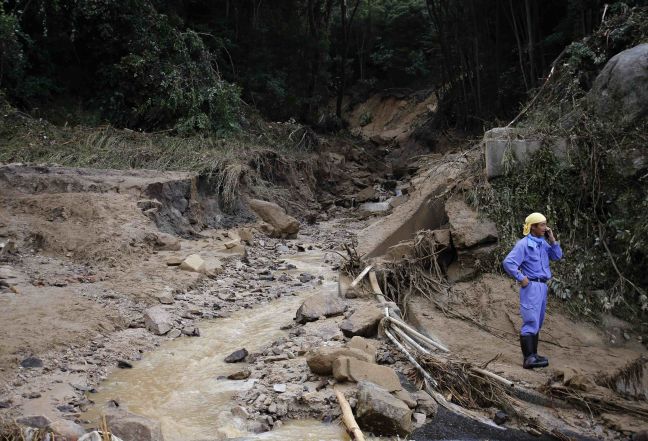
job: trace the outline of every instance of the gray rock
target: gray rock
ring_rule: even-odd
[[[648,42],[620,52],[610,59],[595,80],[592,88],[588,94],[588,100],[596,112],[601,116],[624,125],[633,123],[648,115]]]
[[[421,390],[412,394],[414,399],[417,401],[416,411],[424,414],[431,418],[432,418],[437,414],[438,410],[438,404],[426,391]]]
[[[193,337],[198,337],[201,335],[198,327],[184,327],[182,330],[182,334]]]
[[[158,305],[147,309],[144,313],[144,317],[145,327],[151,332],[157,335],[163,335],[170,331],[173,327],[173,320],[171,314],[165,310],[162,306]]]
[[[180,337],[182,333],[181,332],[179,329],[175,328],[168,332],[167,336],[174,339]]]
[[[117,366],[119,367],[117,368],[128,369],[129,369],[133,367],[133,366],[130,362],[123,360],[118,360]]]
[[[386,436],[407,436],[412,430],[412,413],[407,405],[392,395],[384,389],[370,382],[363,381],[358,384],[358,402],[356,408],[356,415],[358,423],[360,427],[377,435]]]
[[[478,213],[464,202],[462,198],[453,197],[446,202],[445,207],[451,229],[452,240],[456,249],[465,249],[477,245],[495,242],[498,238],[497,229],[495,223],[487,219],[482,219],[478,217]]]
[[[346,337],[358,336],[367,337],[372,337],[377,334],[378,326],[384,315],[382,311],[376,307],[370,306],[358,310],[340,324],[340,328]]]
[[[422,413],[413,413],[412,417],[413,419],[414,427],[418,428],[424,425],[426,421],[426,415]]]
[[[351,357],[341,356],[336,359],[333,364],[333,375],[336,380],[341,381],[351,381],[355,382],[368,381],[377,385],[390,392],[398,391],[402,389],[398,376],[392,368],[362,361]]]
[[[23,416],[16,419],[16,423],[25,426],[43,429],[47,427],[51,424],[51,420],[45,416],[41,415],[31,415],[29,416]]]
[[[20,366],[24,368],[42,368],[43,366],[43,362],[41,359],[31,356],[33,357],[28,357],[21,361]]]
[[[509,418],[507,413],[506,412],[499,410],[501,411],[497,411],[493,419],[494,422],[499,425],[504,424]]]
[[[169,234],[163,233],[157,233],[154,244],[155,249],[162,251],[178,251],[182,248],[178,238]]]
[[[346,308],[346,306],[342,299],[336,295],[332,294],[316,294],[306,299],[299,308],[296,314],[296,321],[299,323],[304,323],[318,320],[320,316],[328,317],[342,314]]]
[[[124,411],[113,411],[106,414],[106,421],[112,433],[125,441],[131,440],[144,441],[164,441],[160,423],[139,415]]]
[[[74,440],[79,438],[83,436],[87,431],[81,426],[77,424],[72,421],[62,419],[53,422],[48,426],[48,430],[67,439]]]
[[[11,400],[2,400],[4,401],[0,401],[0,409],[4,409],[12,407],[12,403],[13,404]]]
[[[244,348],[237,350],[232,353],[226,357],[224,361],[227,363],[234,363],[243,361],[247,356],[248,355],[248,351]]]
[[[371,361],[375,360],[377,349],[379,345],[379,341],[369,339],[359,336],[355,336],[351,338],[348,344],[349,348],[359,349],[371,357]]]
[[[286,384],[276,384],[273,386],[273,390],[278,393],[282,393],[286,392],[287,388]]]

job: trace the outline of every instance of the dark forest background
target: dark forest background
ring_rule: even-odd
[[[314,125],[343,112],[343,97],[363,97],[376,90],[434,88],[440,101],[440,125],[462,129],[481,128],[493,121],[510,117],[541,83],[557,57],[572,42],[592,33],[600,24],[603,16],[645,1],[608,4],[593,0],[256,0],[5,0],[0,3],[0,86],[11,103],[22,110],[55,122],[102,123],[149,131],[167,130],[178,133],[237,130],[245,124],[244,107],[253,106],[271,120],[295,120]]]

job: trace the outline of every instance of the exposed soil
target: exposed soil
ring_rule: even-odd
[[[429,157],[415,165],[423,171],[409,182],[399,181],[383,167],[380,175],[372,175],[370,162],[354,149],[341,149],[305,176],[318,177],[320,181],[305,183],[299,194],[317,196],[321,209],[314,213],[307,207],[301,211],[313,225],[303,224],[298,238],[290,241],[265,237],[247,211],[238,217],[225,214],[197,176],[185,173],[125,172],[6,166],[0,170],[0,242],[6,243],[0,261],[0,356],[0,411],[2,416],[35,415],[83,420],[82,414],[91,404],[90,395],[121,361],[133,361],[170,338],[194,338],[179,334],[181,330],[199,327],[202,319],[226,317],[230,312],[315,288],[322,279],[291,274],[286,259],[314,249],[324,256],[321,266],[334,273],[339,268],[341,247],[358,237],[362,254],[384,261],[389,248],[411,237],[417,230],[443,227],[448,220],[439,201],[463,182],[463,173],[472,153],[444,157]],[[487,274],[470,281],[455,283],[446,298],[411,297],[408,321],[443,341],[459,357],[479,366],[489,361],[490,370],[535,389],[559,376],[582,374],[594,384],[594,378],[616,371],[646,352],[628,324],[610,318],[605,329],[571,319],[550,301],[540,349],[551,359],[551,368],[534,371],[522,369],[517,337],[520,325],[515,285],[502,276]],[[341,345],[346,341],[338,326],[344,315],[304,325],[285,325],[290,337],[277,340],[252,357],[250,368],[258,382],[237,401],[263,431],[282,419],[310,417],[333,419],[340,415],[330,384],[309,372],[304,357],[306,351],[322,344]],[[529,404],[529,412],[537,412],[537,419],[583,435],[611,439],[644,429],[643,425],[612,415],[593,416],[578,409],[555,409]],[[147,307],[160,304],[174,317],[174,331],[164,336],[154,335],[144,327],[143,312]],[[268,403],[258,398],[278,383],[287,384],[291,407],[267,420]],[[414,374],[405,357],[384,341],[378,351],[403,375]],[[206,271],[192,273],[167,264],[197,253],[206,261]],[[348,299],[346,315],[373,302],[370,298]],[[43,361],[43,368],[22,368],[19,363],[32,355]],[[359,202],[386,203],[386,211],[373,212],[359,204]],[[342,179],[331,167],[331,161],[350,173]],[[420,433],[432,439],[443,431],[428,430]],[[290,351],[294,357],[273,359]],[[457,429],[456,436],[469,436]]]

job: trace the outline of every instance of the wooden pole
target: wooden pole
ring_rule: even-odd
[[[416,338],[423,343],[429,346],[431,346],[444,352],[449,352],[449,349],[442,344],[433,340],[426,336],[420,333],[410,326],[402,321],[389,316],[388,320],[406,331],[412,336]]]
[[[367,274],[371,269],[373,265],[369,265],[353,280],[351,284],[351,288],[355,288],[358,284]]]
[[[359,441],[365,441],[364,436],[357,423],[353,415],[350,405],[342,393],[336,388],[334,388],[335,393],[341,408],[342,412],[342,420],[347,428],[347,430],[351,435],[354,440]]]

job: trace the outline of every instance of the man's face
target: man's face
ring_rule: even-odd
[[[539,237],[543,237],[547,229],[547,225],[545,221],[540,223],[534,224],[531,225],[531,232],[534,236]]]

